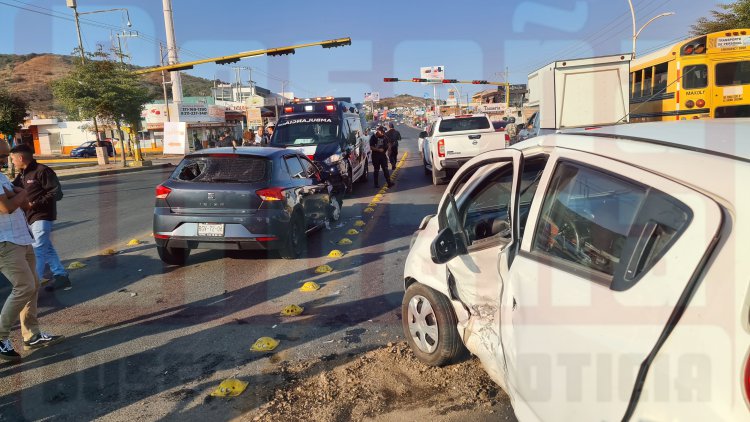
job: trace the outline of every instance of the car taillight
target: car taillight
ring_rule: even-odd
[[[285,113],[292,113],[293,111],[293,107],[285,107],[284,110]]]
[[[440,139],[437,144],[438,152],[438,156],[441,157],[445,157],[445,146],[444,139]]]
[[[687,100],[685,104],[686,107],[688,108],[692,108],[696,105],[695,104],[693,100]]]
[[[255,192],[263,201],[280,201],[284,199],[284,193],[283,195],[284,188],[278,187],[271,187],[273,188],[262,189]]]
[[[171,189],[168,188],[162,185],[160,185],[156,187],[155,191],[156,199],[166,199],[169,194],[171,193]]]
[[[700,99],[696,101],[696,106],[700,108],[703,108],[705,105],[705,101],[701,99]]]

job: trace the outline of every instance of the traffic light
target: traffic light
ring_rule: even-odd
[[[458,83],[460,82],[456,79],[443,79],[442,82],[443,84],[452,83]]]
[[[472,84],[487,84],[490,83],[486,80],[474,80],[473,79]]]
[[[276,49],[268,52],[266,56],[279,56],[284,55],[295,54],[295,49],[291,48],[287,49]]]
[[[240,58],[227,58],[229,59],[224,59],[215,61],[216,64],[220,64],[221,65],[233,63],[241,61],[240,60]]]
[[[328,41],[323,44],[322,45],[323,48],[334,48],[338,47],[351,45],[351,41],[350,37],[342,40],[334,40]]]
[[[384,82],[397,82],[400,80],[397,78],[384,78]]]

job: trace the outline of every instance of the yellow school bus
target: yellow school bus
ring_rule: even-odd
[[[709,34],[681,42],[634,60],[631,64],[630,83],[630,122],[738,117],[750,117],[750,29],[734,29]]]

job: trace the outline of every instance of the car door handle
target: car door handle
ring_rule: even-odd
[[[480,139],[481,137],[480,133],[475,135],[469,135],[468,138],[472,140]]]

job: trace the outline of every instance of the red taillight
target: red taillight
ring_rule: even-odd
[[[284,110],[285,113],[289,113],[293,112],[293,107],[285,107]]]
[[[335,110],[335,106],[333,105],[326,105],[325,107],[326,111],[333,111]]]
[[[696,105],[695,104],[693,100],[688,100],[687,102],[686,100],[685,106],[688,108],[692,108]]]
[[[153,234],[153,237],[156,239],[169,239],[169,236],[167,235],[157,234]]]
[[[256,240],[258,242],[266,242],[278,240],[279,239],[275,236],[271,236],[269,237],[260,237],[253,239]]]
[[[283,195],[284,188],[278,187],[271,187],[273,188],[262,189],[255,192],[263,201],[280,201],[284,199],[284,193]]]
[[[505,140],[506,142],[510,142],[510,138],[509,134],[505,133]]]
[[[171,193],[171,189],[168,188],[162,185],[160,185],[156,187],[155,191],[156,199],[166,199],[169,194]]]
[[[444,139],[440,139],[437,144],[438,152],[438,156],[441,157],[445,157],[445,146]]]
[[[703,108],[705,105],[705,101],[701,99],[700,99],[696,101],[696,106],[700,108]]]
[[[312,161],[314,161],[314,155],[307,155],[308,158]]]

